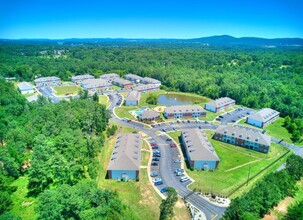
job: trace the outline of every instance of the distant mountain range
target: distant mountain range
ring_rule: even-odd
[[[48,39],[21,39],[17,40],[1,39],[0,42],[20,42],[25,41],[46,42],[71,43],[75,44],[90,43],[108,43],[112,42],[129,43],[165,43],[196,44],[209,45],[232,46],[245,46],[278,47],[303,47],[303,38],[276,38],[272,39],[252,37],[245,37],[237,38],[232,36],[226,35],[222,35],[220,36],[214,36],[197,38],[189,39],[149,39],[139,38],[135,39],[121,38],[80,38],[60,39],[56,39],[52,40]]]

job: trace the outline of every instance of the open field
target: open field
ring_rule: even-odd
[[[100,154],[99,158],[100,164],[100,168],[98,178],[98,183],[101,188],[106,188],[111,189],[117,191],[124,204],[128,205],[137,214],[139,219],[143,219],[150,220],[159,219],[160,212],[159,208],[161,201],[161,197],[157,193],[149,181],[147,171],[147,169],[145,168],[140,169],[140,179],[138,182],[134,181],[126,182],[122,182],[114,180],[105,179],[107,167],[109,162],[112,151],[112,147],[114,144],[116,135],[106,139],[104,146]],[[175,219],[189,219],[189,215],[187,209],[182,201],[179,201],[175,207],[175,213],[178,213],[178,217]],[[149,156],[149,152],[141,151],[143,159],[141,165],[146,167]],[[118,132],[127,133],[134,131],[135,130],[122,126],[118,125]],[[144,145],[144,149],[148,148]]]
[[[99,95],[99,103],[105,105],[106,106],[106,110],[110,105],[110,103],[107,96],[105,95]]]
[[[135,117],[130,113],[128,112],[136,109],[138,109],[138,107],[136,106],[122,106],[120,107],[116,107],[115,110],[114,109],[116,115],[121,118],[128,118],[134,120],[135,120]]]
[[[248,173],[251,177],[253,176],[277,159],[282,155],[288,151],[288,150],[279,145],[273,144],[268,154],[265,154],[225,143],[211,139],[214,132],[212,131],[205,131],[210,141],[213,145],[220,159],[220,162],[217,170],[213,171],[198,171],[196,170],[192,171],[186,167],[186,173],[196,181],[190,185],[190,189],[197,189],[203,192],[213,192],[218,194],[229,195],[232,191],[237,190],[239,186],[247,181]],[[179,142],[180,131],[168,133],[178,144]],[[270,167],[264,172],[261,174],[267,173],[272,171],[273,166],[275,170],[279,165],[283,163],[283,159]],[[232,195],[232,198],[239,194],[237,192]],[[254,181],[262,176],[262,174],[256,178],[252,180]]]
[[[32,197],[27,197],[28,190],[27,187],[28,183],[28,179],[27,176],[22,176],[13,182],[12,186],[17,186],[17,190],[11,195],[13,202],[12,211],[15,215],[20,217],[24,220],[32,220],[37,218],[37,216],[34,210],[36,205],[37,199]]]
[[[60,96],[64,96],[66,94],[74,94],[72,95],[78,94],[79,91],[83,89],[79,86],[77,85],[73,85],[71,86],[54,86],[53,88],[56,92],[55,91],[55,95]]]

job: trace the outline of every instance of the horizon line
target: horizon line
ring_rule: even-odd
[[[0,38],[0,40],[62,40],[81,39],[115,39],[134,40],[187,40],[204,38],[213,37],[229,37],[237,39],[246,38],[255,38],[272,40],[277,39],[303,39],[303,37],[281,37],[271,38],[252,36],[247,36],[237,37],[230,35],[225,34],[221,35],[214,35],[198,37],[186,38],[143,38],[137,37],[133,38],[117,37],[79,37],[59,38],[43,38],[45,37],[37,38]]]

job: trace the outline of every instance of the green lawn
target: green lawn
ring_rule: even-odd
[[[130,113],[128,112],[136,109],[138,109],[138,107],[136,106],[122,106],[120,107],[116,107],[115,109],[115,113],[118,117],[123,118],[128,118],[134,120],[135,120],[135,117]]]
[[[27,197],[28,190],[27,187],[28,183],[28,179],[27,176],[22,176],[13,182],[12,186],[16,186],[17,187],[17,191],[13,193],[12,194],[11,198],[12,196],[13,204],[12,211],[15,215],[20,217],[24,220],[32,220],[37,218],[37,215],[34,210],[37,202],[37,199],[33,197]]]
[[[99,95],[99,103],[105,105],[106,106],[106,110],[110,105],[110,103],[107,96],[105,95]]]
[[[138,182],[134,181],[126,182],[120,182],[113,180],[105,179],[107,168],[111,155],[113,146],[117,137],[113,136],[105,140],[104,148],[102,150],[99,157],[100,164],[100,168],[98,178],[98,184],[103,188],[111,189],[117,191],[124,204],[128,205],[134,212],[138,215],[139,219],[143,219],[150,220],[159,219],[160,212],[159,207],[161,202],[161,198],[156,192],[150,182],[148,178],[147,169],[145,168],[140,169],[140,179]],[[175,207],[175,212],[179,214],[182,219],[189,219],[187,209],[184,205]],[[149,156],[149,152],[141,151],[142,156],[143,160],[141,164],[143,166],[147,165],[147,163]],[[133,129],[118,125],[118,132],[127,133],[134,131]],[[144,146],[144,150],[145,148],[148,146]],[[113,124],[118,124],[109,122]]]
[[[252,177],[288,150],[276,144],[272,145],[268,154],[261,153],[244,148],[239,147],[211,139],[214,132],[212,131],[205,131],[210,141],[213,145],[220,159],[220,162],[217,170],[213,171],[201,171],[186,169],[187,174],[196,181],[190,185],[190,189],[197,189],[203,192],[213,192],[218,194],[229,195],[234,190],[247,181],[248,174],[250,168],[250,177]],[[264,173],[271,172],[284,162],[281,160],[257,177],[258,178],[262,177]],[[167,133],[179,144],[180,131]],[[242,188],[241,190],[233,194],[232,197],[236,196],[243,192]],[[248,162],[253,162],[249,166]],[[257,179],[255,178],[253,182]]]
[[[74,94],[72,95],[78,94],[79,91],[83,89],[80,86],[76,85],[72,85],[70,86],[54,86],[53,88],[56,92],[55,91],[55,95],[62,96],[64,96],[66,94]]]

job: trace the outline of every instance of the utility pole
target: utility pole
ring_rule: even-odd
[[[248,173],[247,184],[245,185],[248,185],[250,173],[251,169],[251,165],[249,165],[249,169]]]

